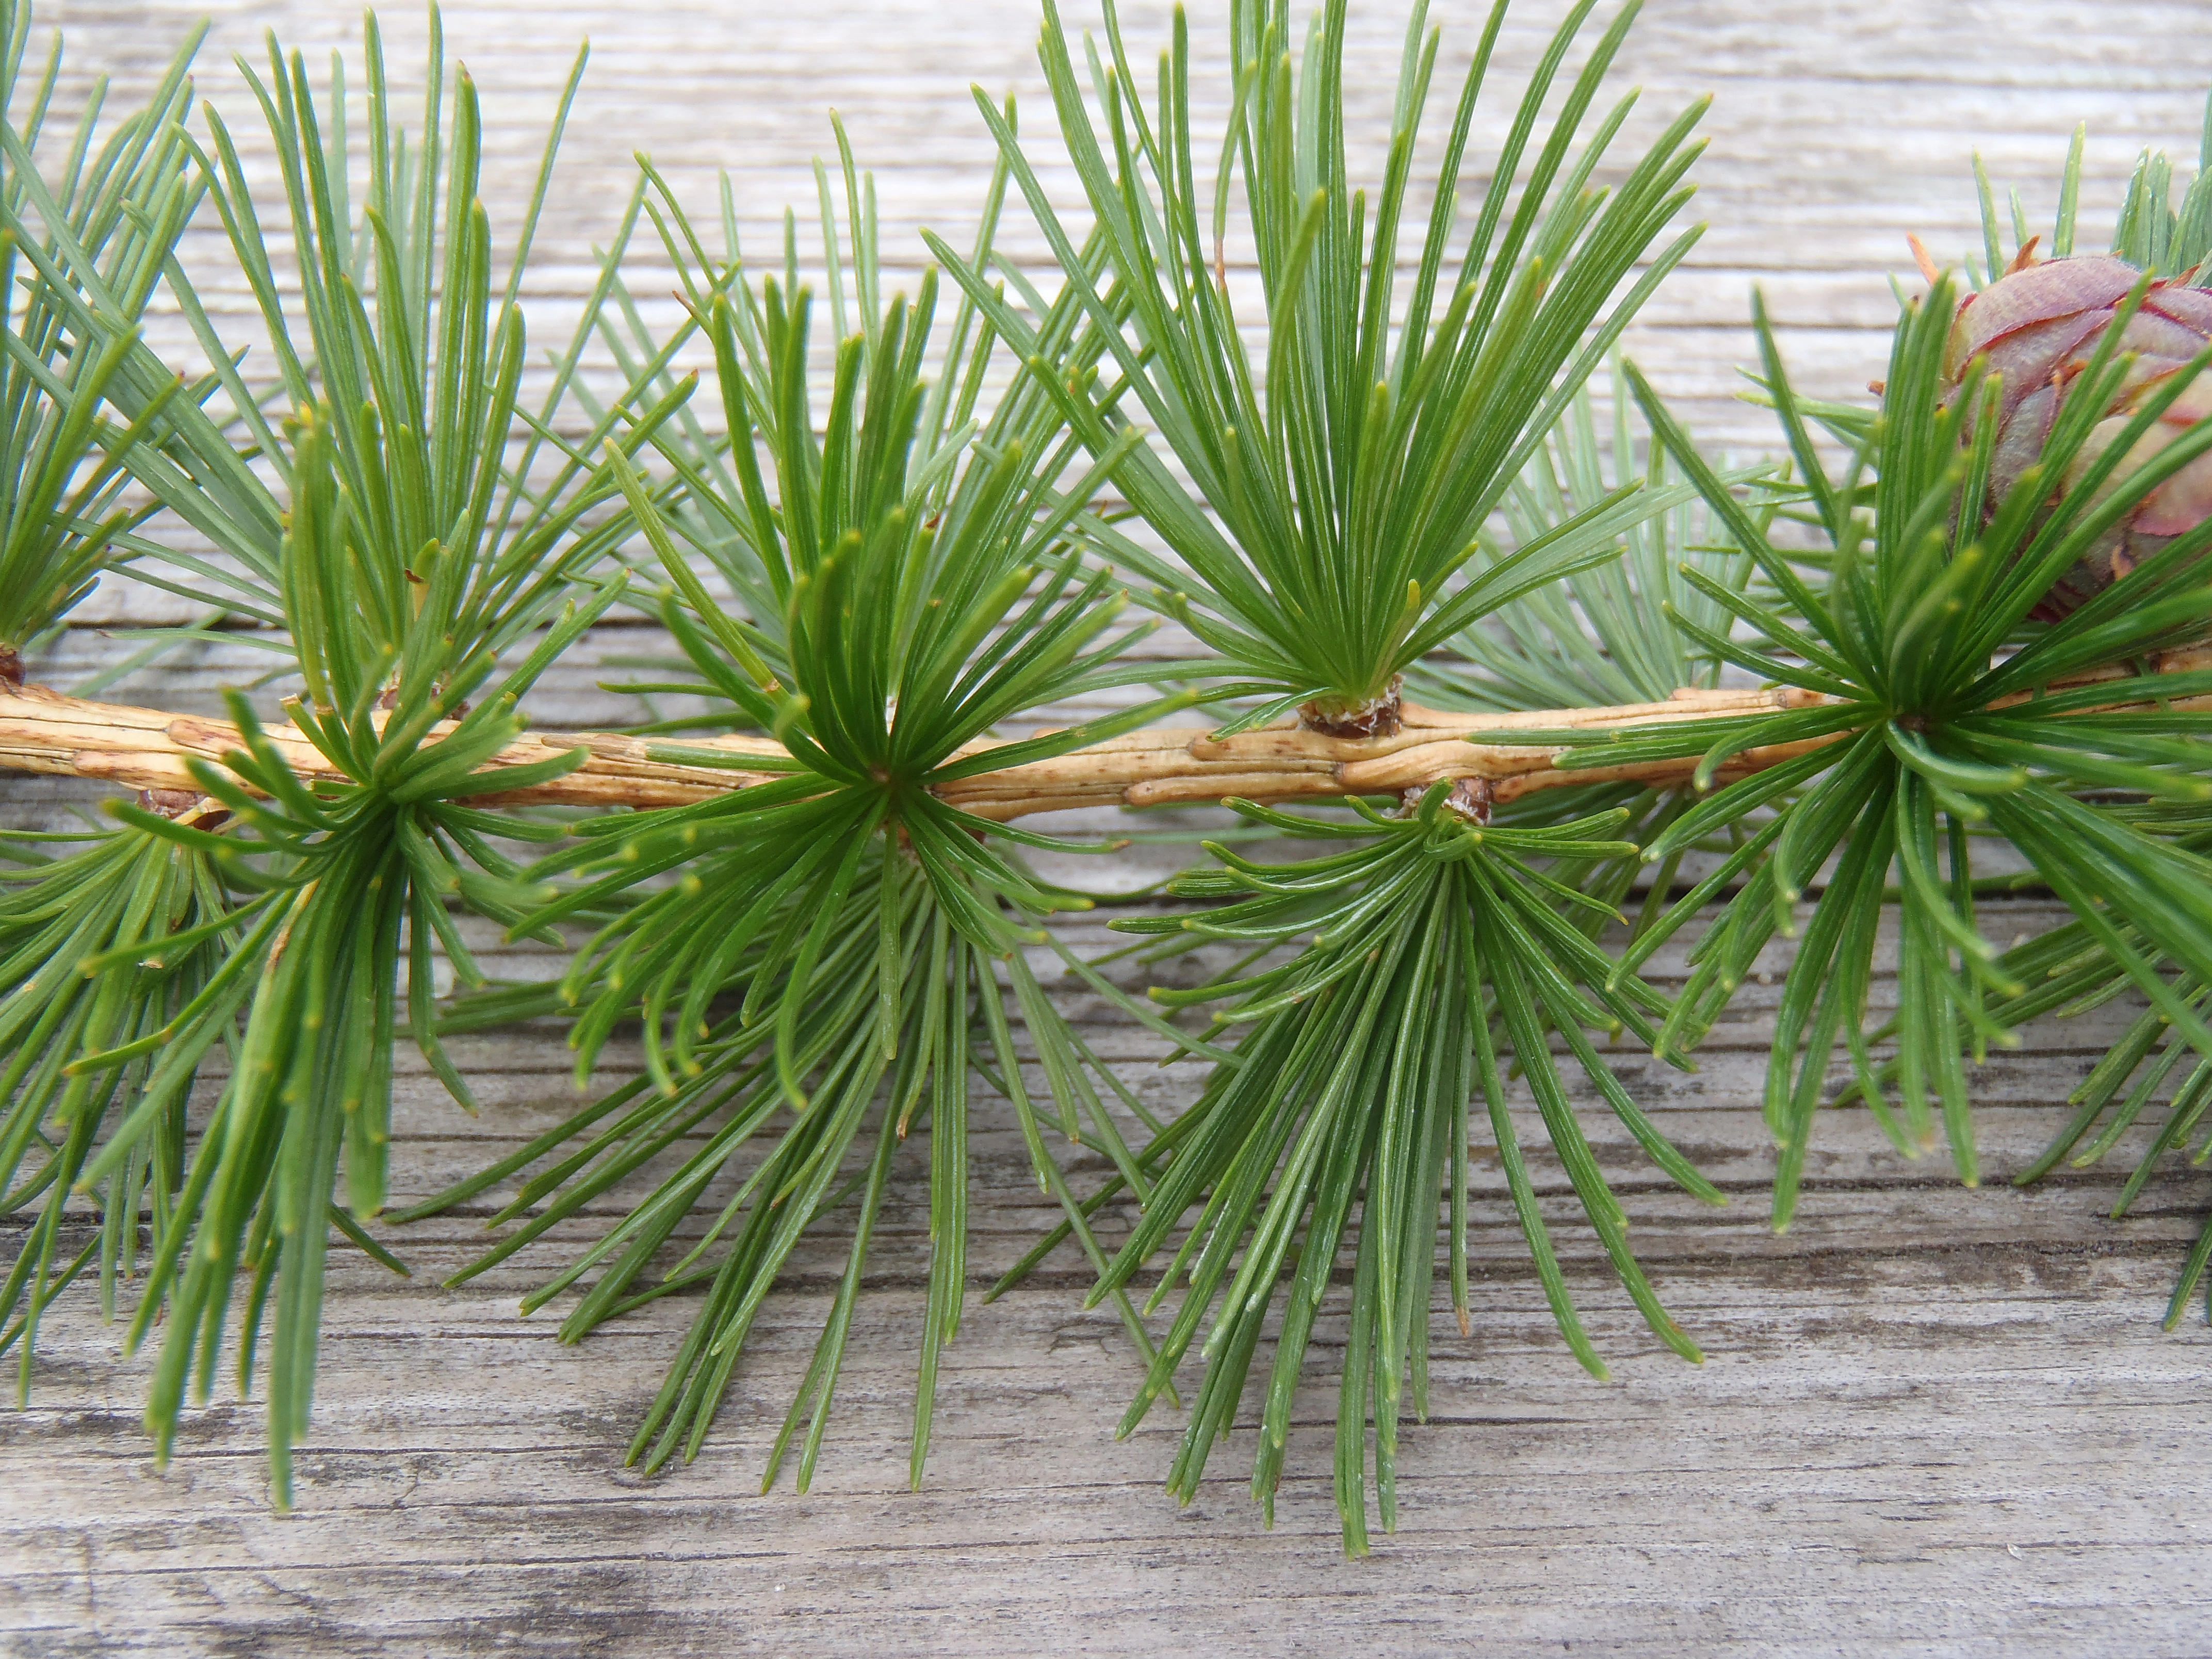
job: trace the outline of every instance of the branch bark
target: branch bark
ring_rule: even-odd
[[[1444,780],[1480,780],[1498,803],[1549,787],[1624,780],[1662,786],[1689,781],[1692,759],[1607,768],[1557,769],[1557,747],[1466,743],[1467,732],[1654,726],[1722,715],[1819,707],[1826,699],[1797,690],[1684,690],[1662,702],[1487,715],[1443,713],[1407,703],[1394,736],[1361,738],[1333,738],[1284,723],[1214,741],[1205,726],[1143,730],[1048,759],[974,775],[939,787],[946,803],[994,822],[1079,807],[1207,803],[1234,796],[1264,801],[1398,793]],[[0,679],[0,769],[85,777],[152,792],[198,792],[188,763],[195,758],[219,765],[240,743],[237,728],[222,720],[77,699],[37,686],[11,687]],[[578,770],[550,782],[472,798],[477,805],[659,807],[697,802],[782,775],[775,770],[685,764],[665,757],[670,743],[618,733],[532,733],[495,756],[484,770],[518,767],[580,748],[587,757]],[[267,735],[303,781],[340,781],[324,757],[297,732],[271,725]],[[1723,782],[1803,753],[1832,737],[1747,750],[1719,773]],[[682,744],[733,758],[781,758],[786,751],[769,739],[728,735]],[[2212,667],[2212,645],[2165,654],[2161,672]],[[2114,667],[2069,683],[2123,678],[2129,671]],[[2178,707],[2212,708],[2212,696],[2174,700]]]

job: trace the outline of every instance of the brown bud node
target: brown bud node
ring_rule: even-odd
[[[1394,677],[1386,690],[1378,696],[1348,704],[1331,699],[1317,699],[1302,706],[1299,722],[1302,729],[1328,737],[1356,740],[1396,736],[1402,724],[1401,677]]]

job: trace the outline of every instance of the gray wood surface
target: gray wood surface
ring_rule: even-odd
[[[336,1254],[315,1424],[292,1516],[268,1510],[256,1401],[192,1413],[163,1475],[137,1422],[146,1368],[82,1304],[50,1318],[27,1409],[0,1417],[0,1651],[27,1654],[701,1653],[1284,1653],[1618,1650],[1657,1653],[2201,1653],[2211,1650],[2207,1332],[2157,1328],[2173,1270],[2212,1188],[2185,1169],[2155,1181],[2125,1224],[2102,1218],[2133,1152],[2023,1194],[2002,1178],[2034,1153],[2124,1010],[2040,1026],[1976,1074],[1987,1185],[1963,1190],[1938,1160],[1900,1161],[1858,1112],[1825,1119],[1798,1225],[1778,1239],[1763,1220],[1771,1156],[1755,1107],[1769,1030],[1765,986],[1750,989],[1691,1078],[1623,1060],[1629,1085],[1733,1200],[1710,1212],[1668,1188],[1593,1099],[1583,1113],[1662,1296],[1709,1356],[1693,1369],[1659,1348],[1610,1279],[1554,1166],[1539,1164],[1570,1278],[1616,1381],[1589,1381],[1559,1344],[1502,1200],[1503,1179],[1478,1146],[1474,1336],[1462,1340],[1437,1291],[1431,1421],[1405,1437],[1402,1529],[1358,1564],[1339,1558],[1327,1431],[1340,1326],[1322,1322],[1273,1533],[1245,1497],[1249,1429],[1219,1449],[1200,1500],[1179,1511],[1159,1491],[1179,1420],[1162,1411],[1125,1443],[1111,1433],[1138,1372],[1112,1322],[1078,1308],[1084,1276],[1071,1255],[968,1321],[949,1358],[927,1486],[908,1493],[904,1468],[927,1214],[912,1159],[884,1222],[822,1469],[810,1494],[757,1491],[765,1448],[803,1371],[840,1252],[822,1242],[771,1303],[699,1462],[648,1482],[621,1468],[621,1452],[691,1310],[668,1299],[566,1349],[515,1300],[613,1212],[603,1208],[459,1291],[436,1283],[477,1244],[481,1210],[405,1231],[412,1281]],[[1732,400],[1749,284],[1763,283],[1809,386],[1840,397],[1879,373],[1905,229],[1948,257],[1976,246],[1969,147],[2047,220],[2067,131],[2092,124],[2085,216],[2103,227],[2141,143],[2193,149],[2212,52],[2202,3],[1652,0],[1624,64],[1653,121],[1700,91],[1717,92],[1699,209],[1714,227],[1633,336],[1632,350],[1705,434],[1749,451],[1766,442],[1759,413]],[[988,155],[964,85],[1018,88],[1042,125],[1028,0],[799,7],[494,3],[453,6],[446,27],[488,100],[494,217],[511,223],[543,117],[582,33],[595,52],[530,293],[546,318],[579,291],[642,147],[696,198],[729,167],[749,225],[805,197],[833,103],[880,177],[888,246],[967,220]],[[557,1036],[524,1030],[462,1045],[485,1112],[465,1120],[417,1070],[404,1079],[393,1184],[404,1202],[558,1121],[576,1099]],[[988,1282],[1049,1219],[1006,1115],[979,1111],[973,1283]],[[95,0],[53,7],[79,71],[140,84],[200,7]],[[221,10],[201,84],[246,125],[228,56],[270,25],[311,50],[354,38],[350,6],[234,0]],[[39,670],[66,686],[124,649],[95,626],[174,609],[113,591],[98,595]],[[117,693],[196,708],[259,665],[241,652],[181,655]],[[1189,1098],[1193,1071],[1157,1068],[1152,1040],[1069,997],[1133,1082],[1164,1108]],[[582,652],[548,686],[536,712],[556,727],[623,719]],[[45,823],[94,793],[64,781],[1,778],[0,822]],[[1398,51],[1396,9],[1364,4],[1357,64],[1372,117]],[[1501,60],[1517,71],[1562,6],[1529,0],[1510,23]],[[2051,905],[2022,898],[1990,915],[2000,938],[2051,925]],[[1480,20],[1459,0],[1435,9],[1462,54]],[[1161,39],[1162,8],[1128,8],[1138,39]],[[404,65],[422,26],[386,18]],[[638,648],[637,631],[612,629],[599,652]]]

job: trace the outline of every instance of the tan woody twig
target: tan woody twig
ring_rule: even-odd
[[[1405,704],[1398,732],[1384,738],[1338,738],[1280,724],[1214,741],[1205,726],[1146,729],[1042,761],[974,775],[938,787],[946,803],[994,822],[1084,806],[1194,804],[1238,797],[1262,801],[1399,793],[1446,779],[1481,779],[1498,802],[1548,787],[1627,780],[1656,785],[1688,781],[1696,762],[1686,758],[1615,767],[1557,768],[1558,747],[1467,743],[1468,732],[1661,727],[1674,722],[1819,706],[1825,699],[1797,690],[1682,690],[1663,702],[1505,714],[1452,714]],[[36,686],[0,686],[0,769],[92,778],[153,792],[198,792],[189,761],[217,763],[241,744],[236,728],[225,721],[69,697]],[[769,739],[734,736],[689,740],[678,745],[617,733],[530,734],[493,757],[486,769],[527,765],[580,747],[587,757],[576,771],[544,783],[472,798],[483,805],[671,806],[709,799],[784,774],[687,764],[668,757],[672,746],[780,760],[786,751]],[[305,781],[337,781],[325,758],[299,734],[272,726],[267,736]],[[1745,751],[1720,772],[1723,781],[1795,757],[1832,737]],[[2212,647],[2166,653],[2162,672],[2212,667]],[[2115,668],[2077,679],[2118,678],[2130,671]],[[2212,697],[2177,699],[2182,706],[2212,707]]]

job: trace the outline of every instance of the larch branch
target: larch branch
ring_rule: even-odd
[[[1405,704],[1396,734],[1371,738],[1333,738],[1283,724],[1213,739],[1207,726],[1148,728],[1043,760],[972,775],[936,787],[946,804],[994,822],[1073,808],[1209,803],[1234,796],[1263,802],[1405,792],[1443,780],[1482,780],[1500,803],[1544,788],[1626,780],[1659,786],[1689,781],[1694,757],[1620,766],[1558,767],[1560,747],[1467,742],[1468,733],[1661,728],[1683,721],[1821,706],[1827,699],[1797,689],[1684,689],[1665,702],[1514,714],[1453,714]],[[198,792],[191,761],[217,764],[243,745],[237,728],[221,720],[78,699],[36,686],[0,686],[0,769],[88,778],[155,792]],[[551,781],[472,797],[472,805],[653,808],[691,804],[783,775],[786,751],[770,739],[736,735],[673,742],[613,732],[527,734],[487,761],[484,771],[526,766],[580,749],[585,757],[575,770]],[[325,757],[295,731],[272,725],[266,737],[306,783],[343,781]],[[1731,758],[1717,776],[1723,782],[1804,753],[1834,736],[1752,750]],[[2161,672],[2212,667],[2212,645],[2165,653]],[[678,750],[713,753],[723,764],[686,764]],[[2114,667],[2068,684],[2124,678],[2131,671]],[[2174,699],[2176,707],[2212,707],[2212,696]],[[741,764],[750,756],[769,763],[755,771]]]

